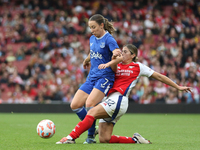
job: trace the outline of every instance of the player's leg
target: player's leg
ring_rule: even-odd
[[[132,138],[132,137],[121,136],[113,135],[112,134],[114,125],[120,118],[121,117],[116,117],[115,119],[110,122],[106,122],[106,120],[102,119],[99,120],[99,139],[100,143],[137,143],[137,140]]]
[[[120,136],[116,135],[112,135],[114,124],[115,123],[109,122],[104,122],[103,119],[100,119],[99,126],[99,139],[100,143],[125,143],[123,144],[128,143],[134,143],[132,144],[136,143],[140,144],[144,143],[145,144],[150,144],[150,141],[147,140],[143,138],[140,134],[136,133],[133,136],[133,137]]]
[[[76,113],[81,120],[83,120],[85,117],[87,113],[87,112],[84,106],[87,98],[88,98],[89,95],[92,90],[94,85],[92,84],[94,83],[88,80],[86,80],[86,81],[79,89],[74,96],[73,100],[72,101],[70,106],[72,110]]]
[[[146,144],[150,144],[150,141],[147,140],[143,138],[140,134],[136,133],[132,136],[134,137],[120,136],[116,135],[112,135],[114,125],[120,118],[121,117],[117,118],[119,117],[115,118],[112,122],[107,122],[103,119],[100,119],[99,122],[99,127],[98,131],[99,135],[99,139],[100,143],[134,143],[132,144],[136,143],[140,144],[144,143]]]
[[[83,121],[79,122],[68,136],[63,138],[58,142],[55,143],[57,144],[74,143],[75,143],[75,139],[79,137],[80,135],[91,127],[95,119],[106,117],[108,117],[108,114],[107,113],[100,104],[90,110],[88,113],[90,115],[86,115],[86,116]]]
[[[87,100],[86,101],[86,109],[89,110],[97,104],[102,101],[102,100],[107,94],[109,90],[112,86],[113,85],[113,81],[106,78],[102,78],[97,81],[96,82],[94,88],[90,94]],[[92,126],[88,131],[88,136],[85,142],[83,143],[85,144],[96,143],[95,138],[95,128],[96,122],[95,120]]]
[[[78,90],[74,96],[74,97],[70,105],[71,108],[73,112],[75,112],[82,121],[85,117],[87,113],[87,112],[84,106],[87,98],[89,94],[88,94],[81,90]]]
[[[112,135],[114,124],[110,122],[104,122],[100,120],[104,120],[102,119],[100,119],[99,123],[99,127],[98,131],[99,135],[99,139],[100,143],[109,143],[110,140]]]
[[[105,94],[101,91],[95,88],[94,88],[88,97],[88,99],[86,101],[86,108],[89,113],[90,111],[91,110],[95,110],[97,109],[90,109],[92,108],[97,104],[102,101],[102,100],[105,96]],[[95,120],[91,127],[91,128],[88,129],[88,136],[85,141],[84,144],[89,144],[96,143],[95,136],[95,130],[96,120]]]
[[[112,136],[113,126],[126,112],[128,107],[128,98],[124,96],[123,96],[118,92],[111,94],[105,101],[101,103],[102,107],[104,107],[104,110],[109,114],[110,118],[108,118],[100,119],[99,124],[99,138],[100,142],[105,143],[141,143],[150,144],[150,141],[147,140],[143,138],[140,134],[136,133],[132,136],[134,137],[119,136],[113,135]]]
[[[112,135],[113,127],[116,122],[120,119],[120,117],[126,113],[128,106],[128,98],[124,96],[123,96],[118,92],[112,94],[103,102],[101,104],[107,112],[109,114],[110,118],[108,118],[100,119],[99,124],[99,139],[101,143],[136,143],[136,142],[132,137],[128,137]]]

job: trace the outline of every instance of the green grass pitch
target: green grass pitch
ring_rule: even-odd
[[[144,145],[146,144],[100,144],[96,136],[97,144],[89,144],[91,145],[82,144],[86,138],[87,132],[83,134],[76,140],[76,144],[70,144],[56,145],[55,142],[60,140],[62,137],[67,136],[79,121],[78,117],[74,114],[48,114],[44,113],[40,114],[30,113],[27,114],[23,113],[0,113],[0,150],[68,150],[128,150],[132,149],[139,150],[200,150],[200,114],[127,114],[123,116],[115,126],[113,134],[117,135],[126,136],[132,136],[136,132],[140,133],[144,138],[151,140],[152,144]],[[56,127],[56,133],[52,138],[48,139],[43,139],[38,136],[36,131],[36,127],[39,122],[44,119],[50,119],[55,123]]]

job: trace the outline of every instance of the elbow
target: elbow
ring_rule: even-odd
[[[152,76],[153,78],[159,81],[162,81],[163,79],[163,75],[159,73],[155,72],[154,72]]]

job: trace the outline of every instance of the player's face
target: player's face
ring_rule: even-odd
[[[134,59],[135,54],[131,54],[131,53],[127,47],[123,47],[122,52],[123,57],[123,61],[122,62],[127,64],[132,62],[133,57]]]
[[[102,36],[103,36],[104,32],[102,31],[104,31],[103,24],[103,22],[100,26],[96,21],[89,21],[88,24],[92,34],[98,38]]]

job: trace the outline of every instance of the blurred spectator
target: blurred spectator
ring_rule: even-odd
[[[45,102],[49,101],[49,97],[44,94],[44,92],[39,90],[37,96],[35,98],[36,101],[41,104],[43,103],[47,103]]]
[[[27,80],[28,82],[28,80],[31,76],[28,69],[26,68],[23,73],[20,74],[20,76],[22,79],[22,80],[26,82]]]
[[[24,60],[25,59],[25,55],[22,49],[18,49],[16,53],[16,60],[19,61]]]
[[[9,76],[9,80],[11,84],[12,83],[22,85],[24,84],[24,82],[20,76],[18,74],[17,70],[15,69],[12,75]]]
[[[58,0],[56,4],[55,8],[59,10],[64,10],[64,4],[62,0]]]
[[[44,18],[44,13],[42,12],[40,7],[36,5],[34,9],[33,14],[32,14],[35,19],[36,17],[37,22],[38,21],[42,18]]]
[[[76,34],[75,37],[74,35],[70,44],[70,46],[74,49],[79,47],[80,45],[81,47],[81,44],[78,40],[78,38]]]
[[[3,73],[3,74],[0,79],[0,84],[8,84],[8,81],[9,75],[6,71],[4,72]]]
[[[27,94],[29,93],[25,93],[21,99],[20,100],[19,99],[20,103],[25,104],[29,104],[33,103],[33,102],[32,98]]]
[[[179,102],[179,101],[174,92],[170,91],[167,96],[166,101],[165,99],[166,104],[178,104]]]
[[[5,56],[5,52],[3,50],[1,45],[0,48],[0,58],[3,58]]]
[[[155,100],[155,103],[165,103],[165,97],[160,93],[158,93]]]
[[[3,26],[8,27],[14,27],[16,22],[14,22],[16,21],[12,19],[12,14],[9,13],[6,18],[6,20],[3,25]]]
[[[72,57],[74,53],[74,51],[72,47],[70,47],[70,45],[67,41],[65,44],[64,42],[62,46],[59,50],[59,52],[65,57],[69,56]]]
[[[9,75],[11,75],[15,72],[16,68],[17,67],[15,67],[13,62],[8,62],[8,63],[6,67],[6,71],[7,71]]]
[[[26,8],[31,10],[32,8],[32,6],[29,0],[24,0],[22,4],[20,6],[21,9],[24,10]]]
[[[12,104],[10,103],[15,103],[15,104],[19,103],[19,99],[17,97],[17,93],[15,93],[9,92],[8,95],[9,97],[7,101],[5,102]]]
[[[73,88],[75,87],[71,86],[70,87],[66,95],[65,94],[65,98],[64,96],[62,100],[64,102],[70,103],[72,101],[74,94],[74,92],[77,90]]]
[[[140,104],[148,104],[152,103],[153,96],[152,98],[152,96],[147,89],[146,91],[145,89],[144,93],[140,99]]]
[[[8,52],[8,54],[6,58],[7,63],[8,62],[12,62],[16,60],[16,56],[15,58],[13,51],[9,51],[11,52]]]
[[[154,39],[152,33],[150,29],[146,29],[145,32],[144,44],[153,44],[154,43]]]
[[[51,8],[50,7],[49,2],[50,4],[50,1],[44,0],[43,0],[41,4],[41,9],[43,10]]]
[[[153,18],[151,14],[147,14],[149,15],[146,15],[146,18],[144,22],[144,27],[148,29],[152,29],[154,26]]]
[[[50,41],[52,38],[57,38],[58,37],[54,30],[53,26],[50,26],[48,32],[47,37]]]
[[[136,89],[133,89],[131,92],[130,96],[129,97],[129,101],[131,102],[138,103],[139,101],[139,95],[138,97]]]
[[[35,8],[36,7],[40,7],[39,0],[34,0],[32,1],[32,5],[33,11]]]
[[[194,101],[192,97],[192,94],[190,93],[184,93],[184,97],[186,98],[186,103],[189,104],[194,103]]]

